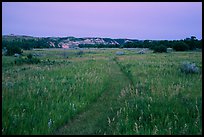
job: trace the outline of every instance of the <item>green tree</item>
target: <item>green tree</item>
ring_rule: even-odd
[[[17,46],[13,45],[14,46],[8,45],[10,46],[6,46],[7,51],[6,55],[9,56],[11,56],[15,54],[16,53],[21,54],[24,52],[21,50],[22,49]]]
[[[173,49],[177,51],[185,51],[189,50],[189,48],[188,44],[187,44],[183,41],[176,41],[178,42],[174,42],[173,45]]]
[[[195,36],[191,36],[191,38],[187,38],[183,41],[188,45],[189,49],[190,50],[195,50],[196,49],[198,45],[198,41]]]
[[[155,53],[158,52],[158,53],[167,52],[167,47],[162,44],[159,45],[154,47],[154,49],[153,49]]]

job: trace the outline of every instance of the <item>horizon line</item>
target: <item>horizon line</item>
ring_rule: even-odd
[[[86,36],[82,37],[70,36],[72,35],[68,36],[69,35],[65,36],[36,36],[32,35],[20,34],[15,34],[12,33],[8,34],[2,34],[2,36],[26,36],[31,37],[42,38],[57,37],[63,37],[61,38],[65,37],[69,37],[80,38],[103,38],[118,39],[124,39],[139,40],[183,40],[187,38],[191,38],[193,36],[194,38],[195,36],[197,40],[202,40],[202,36],[201,39],[198,39],[195,35],[191,35],[188,37],[181,39],[182,38],[178,39],[145,39],[131,38],[118,38],[106,37],[92,36]]]

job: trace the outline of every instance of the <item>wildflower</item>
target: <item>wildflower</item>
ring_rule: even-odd
[[[108,116],[108,122],[110,126],[111,121],[109,117]]]
[[[119,111],[117,111],[117,116],[119,116]]]
[[[50,119],[49,118],[48,127],[50,128],[52,124],[52,120]]]
[[[148,110],[150,110],[150,104],[148,104]]]
[[[175,119],[178,121],[180,119],[178,119],[177,115],[174,114]]]
[[[120,114],[122,112],[122,108],[120,108]]]
[[[138,126],[136,122],[135,123],[135,130],[137,134],[139,130],[138,131]]]
[[[152,97],[149,97],[150,101],[151,103],[153,99],[152,98]]]
[[[159,131],[156,125],[155,126],[153,134],[155,134],[153,135],[157,134],[158,130]]]
[[[114,122],[115,118],[115,117],[111,120]]]
[[[139,118],[139,121],[143,120],[142,119],[141,115]]]
[[[138,96],[138,89],[136,87],[136,96]]]
[[[23,112],[27,111],[25,110],[27,109],[23,109]]]
[[[169,133],[171,136],[171,129],[173,128],[169,127]]]
[[[73,110],[76,111],[76,109],[75,104],[72,104]]]
[[[184,128],[186,129],[187,128],[187,124],[185,122]]]

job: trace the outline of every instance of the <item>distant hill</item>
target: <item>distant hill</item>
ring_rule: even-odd
[[[15,46],[21,48],[25,50],[29,50],[35,48],[148,48],[154,50],[162,48],[172,48],[177,51],[186,51],[191,50],[202,49],[202,40],[203,39],[199,40],[194,36],[189,37],[191,38],[186,38],[182,40],[148,40],[126,39],[122,39],[124,38],[116,39],[106,38],[94,37],[90,37],[78,38],[70,36],[66,37],[37,37],[21,35],[3,35],[2,38],[2,50],[9,47],[12,48]]]
[[[7,41],[26,41],[30,41],[37,42],[42,41],[44,42],[43,46],[44,45],[51,47],[57,48],[68,47],[70,48],[77,47],[80,45],[92,45],[96,44],[107,45],[122,45],[128,42],[134,42],[139,40],[127,39],[113,39],[109,38],[91,37],[78,38],[74,37],[37,37],[21,35],[16,35],[10,34],[12,35],[3,35],[2,37],[2,41],[6,42]]]

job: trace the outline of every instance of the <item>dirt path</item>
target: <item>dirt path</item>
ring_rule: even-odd
[[[107,84],[106,89],[99,99],[95,102],[86,108],[88,108],[88,109],[74,117],[71,121],[57,130],[54,134],[58,134],[58,135],[63,134],[70,135],[68,134],[77,135],[84,134],[88,135],[93,134],[105,134],[103,133],[107,126],[107,119],[113,112],[115,110],[119,107],[121,102],[117,102],[118,95],[120,94],[121,89],[122,89],[129,85],[130,81],[127,77],[120,69],[117,63],[113,61],[113,65],[111,66],[112,72],[110,76],[110,81],[108,85]]]

